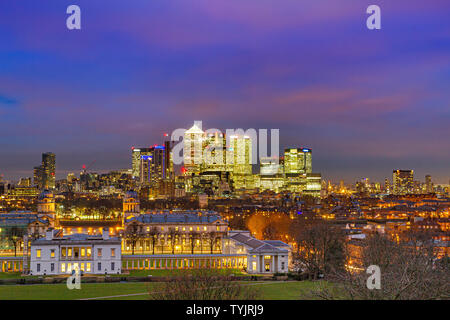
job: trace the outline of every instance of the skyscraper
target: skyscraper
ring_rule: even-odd
[[[431,177],[431,175],[426,175],[425,178],[425,188],[426,193],[432,193],[434,192],[434,188],[433,183]]]
[[[252,175],[252,141],[249,136],[239,135],[234,135],[229,137],[230,143],[227,156],[227,162],[232,165],[233,170],[232,170],[234,174],[247,175]]]
[[[55,187],[55,154],[51,153],[52,152],[42,153],[42,162],[43,180],[44,188],[47,189],[54,189]]]
[[[200,172],[200,168],[203,160],[203,151],[204,131],[199,127],[200,123],[196,122],[191,128],[185,132],[184,139],[184,148],[183,153],[185,173],[189,175]]]
[[[414,171],[412,170],[393,170],[393,194],[397,195],[401,195],[413,193],[414,185]]]
[[[291,148],[285,149],[284,158],[284,165],[286,174],[295,174],[312,173],[312,150],[308,148]]]

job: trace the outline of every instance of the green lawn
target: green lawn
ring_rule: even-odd
[[[88,283],[90,284],[81,283],[81,290],[68,290],[65,284],[27,285],[18,285],[0,286],[0,300],[12,300],[17,299],[34,300],[32,299],[43,300],[47,299],[54,300],[64,300],[101,297],[149,292],[155,285],[154,283]],[[245,285],[253,285],[259,288],[263,299],[275,300],[294,299],[299,299],[301,290],[306,290],[313,287],[316,283],[305,281],[298,282],[293,280],[292,282],[245,282]],[[148,294],[139,295],[124,297],[116,297],[110,299],[140,299],[149,299]]]

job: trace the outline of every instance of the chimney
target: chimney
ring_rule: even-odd
[[[107,227],[103,228],[102,236],[103,240],[108,240],[110,238],[109,235],[109,228],[105,228]]]
[[[46,240],[53,240],[53,232],[54,232],[53,228],[49,228],[46,232]]]

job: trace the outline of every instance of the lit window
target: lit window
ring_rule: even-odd
[[[36,258],[40,258],[41,256],[41,249],[37,249],[36,252]]]
[[[178,231],[179,229],[179,227],[175,227],[175,230]]]
[[[218,225],[216,228],[217,231],[220,231],[220,227]]]
[[[64,247],[62,248],[61,249],[61,255],[62,257],[66,257],[66,248]]]
[[[88,263],[86,265],[86,272],[90,272],[91,270],[91,265],[92,264]]]
[[[67,255],[68,257],[72,257],[72,248],[67,248]]]
[[[67,264],[63,263],[61,265],[61,272],[65,273],[66,269],[66,265]]]
[[[83,271],[84,273],[85,269],[85,264],[83,263],[81,263],[81,269],[80,267],[81,271]]]
[[[51,255],[50,253],[51,258],[54,258],[55,256],[55,250],[53,249],[51,249]]]
[[[84,247],[82,248],[81,249],[81,257],[85,257],[85,251],[86,251]]]
[[[115,248],[111,248],[111,257],[115,257]]]
[[[98,257],[102,257],[102,249],[100,248],[98,248]]]
[[[91,257],[91,248],[87,248],[86,250],[87,254],[87,257]]]
[[[205,232],[207,229],[207,227],[205,225],[203,229]]]

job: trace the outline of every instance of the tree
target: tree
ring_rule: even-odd
[[[142,231],[142,227],[136,224],[137,223],[132,223],[126,228],[124,236],[130,244],[132,248],[132,255],[134,255],[136,245],[138,240],[142,239],[144,235]]]
[[[297,243],[297,252],[293,255],[295,267],[301,272],[306,272],[309,277],[315,279],[321,274],[325,274],[334,270],[340,270],[344,268],[346,259],[345,242],[345,236],[340,228],[322,221],[304,225],[295,236]]]
[[[191,254],[194,254],[195,244],[196,246],[196,241],[199,237],[200,236],[199,232],[192,230],[194,231],[190,231],[189,234],[190,242]]]
[[[6,240],[10,242],[14,247],[14,255],[16,258],[17,254],[17,248],[23,239],[24,235],[26,235],[26,229],[15,226],[9,228],[7,228],[5,234],[5,236]]]
[[[208,239],[207,237],[208,243],[208,245],[210,249],[210,253],[213,254],[214,247],[216,244],[220,234],[217,232],[213,231],[208,233]]]
[[[156,300],[247,300],[254,300],[260,297],[260,291],[254,286],[238,281],[231,275],[222,273],[216,270],[208,269],[198,269],[194,270],[183,270],[172,276],[167,281],[157,283],[153,288],[155,289],[149,291],[150,298]]]
[[[155,246],[158,240],[158,238],[161,233],[157,227],[156,226],[152,226],[154,227],[151,227],[148,233],[148,235],[150,239],[152,246],[152,253],[154,256],[155,252]]]
[[[171,249],[173,255],[175,252],[175,245],[177,240],[180,235],[180,232],[174,228],[172,227],[170,227],[168,231],[168,237]]]
[[[364,246],[359,269],[346,269],[337,271],[328,275],[327,280],[335,284],[333,288],[323,287],[310,292],[315,296],[323,299],[382,300],[424,300],[449,299],[450,283],[448,276],[450,272],[449,265],[445,259],[437,260],[433,255],[432,245],[424,243],[418,248],[408,240],[398,243],[383,235],[373,234],[363,241]],[[380,289],[367,289],[367,280],[369,276],[366,272],[369,265],[375,265],[379,267],[381,272],[380,283]]]

